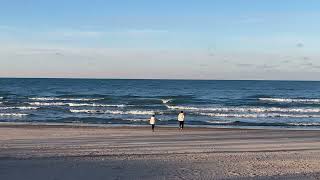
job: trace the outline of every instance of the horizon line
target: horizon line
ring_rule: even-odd
[[[174,78],[169,78],[171,79],[165,78],[99,78],[79,77],[1,77],[0,75],[0,79],[68,79],[73,80],[71,79],[78,80],[163,80],[182,81],[291,81],[310,82],[320,82],[320,80],[296,80],[276,79],[194,79]]]

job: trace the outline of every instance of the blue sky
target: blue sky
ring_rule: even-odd
[[[60,0],[51,1],[41,0],[2,0],[0,8],[0,76],[9,77],[77,77],[100,78],[128,78],[219,79],[265,79],[320,80],[319,41],[320,24],[318,22],[320,18],[320,2],[316,0],[303,1],[299,0],[197,0],[167,0],[155,1],[139,0],[135,1],[123,0],[112,1],[102,0],[70,0],[66,1]]]

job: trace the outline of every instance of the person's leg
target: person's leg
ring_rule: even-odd
[[[182,130],[184,127],[184,121],[182,121]]]
[[[154,131],[155,126],[156,125],[152,124],[152,131]]]

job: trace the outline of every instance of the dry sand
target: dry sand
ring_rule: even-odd
[[[283,129],[265,130],[227,129],[195,128],[186,128],[183,132],[175,128],[158,128],[153,134],[149,128],[139,127],[85,127],[26,125],[0,125],[0,180],[33,179],[37,180],[50,179],[54,180],[65,179],[69,180],[122,179],[320,179],[320,131],[304,130],[287,130]]]

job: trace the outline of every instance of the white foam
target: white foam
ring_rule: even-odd
[[[75,109],[70,109],[70,112],[77,113],[81,113],[98,114],[124,114],[141,115],[152,115],[156,113],[152,111],[142,111],[136,110],[126,111],[110,110],[89,110],[83,109],[79,110]]]
[[[274,118],[278,117],[295,118],[319,118],[320,116],[320,115],[315,115],[291,114],[285,114],[275,113],[257,114],[234,114],[216,113],[199,113],[199,114],[204,116],[219,117],[227,117],[244,118]]]
[[[103,100],[103,98],[66,98],[50,97],[37,97],[33,98],[27,98],[31,100],[44,101],[54,101],[58,100],[63,101],[92,101]]]
[[[3,97],[0,97],[0,99],[3,99]]]
[[[224,112],[254,112],[259,113],[270,112],[274,112],[301,113],[320,113],[320,108],[283,108],[269,107],[271,108],[263,107],[224,107],[214,108],[200,107],[196,107],[176,106],[166,106],[170,109],[188,110],[193,111],[205,111]]]
[[[19,117],[26,116],[29,114],[17,113],[0,113],[0,116],[10,116]]]
[[[31,102],[28,104],[36,106],[64,106],[68,105],[69,107],[69,103],[57,102],[48,103],[46,102]]]
[[[177,109],[181,110],[179,109],[184,110],[200,110],[200,108],[194,107],[180,106],[171,106],[167,105],[168,108],[171,109]],[[207,108],[201,108],[201,109],[205,110],[203,109],[209,109]]]
[[[315,122],[311,123],[313,122],[308,123],[304,123],[300,122],[301,123],[288,123],[289,125],[300,126],[320,126],[320,123],[319,122]]]
[[[215,121],[209,120],[211,121],[206,121],[207,123],[218,124],[228,124],[233,122],[231,121]]]
[[[164,103],[162,104],[167,104],[169,102],[173,100],[171,99],[162,99],[160,100]]]
[[[82,103],[68,103],[69,106],[74,107],[88,106],[97,107],[117,107],[122,108],[126,106],[127,105],[120,104],[120,105],[104,104],[98,104],[92,103],[94,104]]]
[[[126,119],[126,120],[134,122],[146,122],[150,120],[148,119]]]
[[[307,103],[316,104],[320,103],[320,99],[299,99],[283,98],[259,98],[260,101],[278,102],[283,103]]]
[[[40,108],[38,107],[0,107],[0,110],[14,109],[27,110],[34,110]]]
[[[79,107],[83,106],[100,107],[117,107],[122,108],[126,106],[127,105],[119,104],[121,105],[104,104],[98,104],[92,103],[94,104],[84,103],[73,103],[57,102],[49,102],[51,103],[45,102],[31,102],[28,104],[36,106],[62,106]]]

